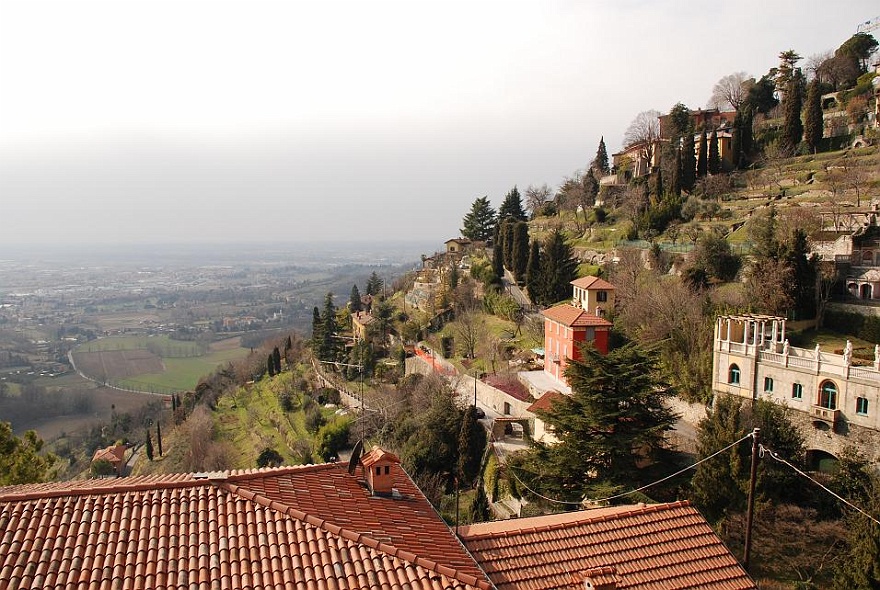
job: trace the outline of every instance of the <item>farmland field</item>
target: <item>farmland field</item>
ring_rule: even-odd
[[[211,373],[219,365],[245,356],[249,350],[239,346],[237,338],[216,342],[206,347],[202,344],[188,341],[176,341],[164,336],[124,336],[99,339],[80,346],[73,354],[77,369],[93,380],[110,384],[115,387],[147,392],[168,393],[194,388],[200,378]]]

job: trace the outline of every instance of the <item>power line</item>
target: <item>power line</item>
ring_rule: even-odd
[[[638,488],[625,492],[606,497],[601,499],[591,500],[591,503],[600,503],[609,501],[634,494],[642,491],[671,479],[723,453],[744,441],[752,437],[754,433],[749,433],[738,440],[702,459],[691,465],[681,469],[672,474]],[[536,496],[553,503],[568,505],[581,505],[588,500],[585,498],[578,502],[566,501],[556,499],[545,496],[532,489],[521,480],[511,468],[511,473],[516,480],[528,491]]]
[[[803,477],[807,479],[845,504],[868,518],[880,526],[880,521],[865,511],[839,495],[811,477],[802,471],[770,449],[760,445],[760,452],[762,459],[765,452],[773,459],[787,466]]]

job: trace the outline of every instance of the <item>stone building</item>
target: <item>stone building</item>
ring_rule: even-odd
[[[826,453],[837,457],[846,445],[855,445],[873,462],[880,462],[880,347],[875,346],[873,351],[859,351],[862,358],[855,358],[852,345],[849,341],[840,354],[790,346],[786,337],[786,320],[780,317],[757,315],[730,315],[717,318],[713,345],[713,393],[734,395],[748,399],[766,399],[791,408],[794,420],[801,428],[806,438],[807,448],[813,459],[819,460]]]

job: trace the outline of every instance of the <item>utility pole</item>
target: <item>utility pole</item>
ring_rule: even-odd
[[[756,484],[757,466],[760,432],[760,428],[754,428],[752,435],[752,446],[749,489],[744,547],[744,556],[743,561],[744,569],[748,572],[749,568],[752,538],[752,533],[754,513],[754,497]]]

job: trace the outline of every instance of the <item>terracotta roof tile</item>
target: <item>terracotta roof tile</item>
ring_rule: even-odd
[[[598,277],[592,276],[585,276],[577,279],[571,282],[572,285],[580,288],[587,289],[616,290],[616,287],[610,283]]]
[[[555,391],[548,391],[541,396],[540,398],[527,408],[528,411],[533,413],[537,410],[542,410],[544,411],[549,410],[553,403],[564,395],[562,393]]]
[[[563,325],[570,327],[586,327],[590,326],[599,327],[608,327],[612,326],[611,322],[603,318],[587,312],[581,308],[565,303],[547,309],[542,312],[544,316]]]
[[[583,574],[590,571],[610,577],[612,567],[618,589],[645,589],[700,588],[712,590],[754,590],[756,586],[698,512],[685,502],[671,504],[624,506],[539,517],[477,524],[460,528],[461,538],[499,590],[519,588],[541,589],[582,587]]]
[[[14,588],[49,587],[68,589],[91,588],[251,588],[255,590],[290,588],[490,588],[483,573],[401,468],[392,464],[394,480],[402,498],[376,498],[360,483],[361,473],[350,476],[342,463],[311,466],[229,472],[197,478],[193,474],[68,482],[0,488],[0,579]]]

